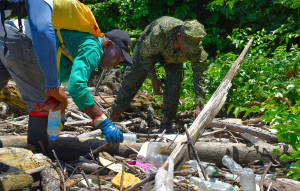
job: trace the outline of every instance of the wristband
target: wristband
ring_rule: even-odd
[[[94,118],[93,119],[90,123],[95,125],[96,127],[98,125],[106,119],[108,118],[106,116],[103,112]]]
[[[60,88],[60,84],[59,86],[52,88],[47,87],[47,89],[51,90],[55,90]]]

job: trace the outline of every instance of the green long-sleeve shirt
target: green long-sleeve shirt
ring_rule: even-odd
[[[192,65],[194,86],[196,95],[196,104],[200,105],[204,105],[205,101],[205,94],[206,84],[205,80],[207,77],[206,71],[207,69],[207,59],[208,55],[203,48],[201,42],[198,47],[194,47],[193,40],[199,42],[199,37],[204,37],[206,34],[202,25],[197,25],[200,26],[199,30],[192,30],[197,31],[194,35],[192,31],[187,30],[183,32],[190,35],[189,41],[185,41],[184,45],[186,49],[193,50],[186,53],[180,51],[174,52],[173,47],[176,36],[182,26],[184,22],[178,19],[171,17],[165,16],[156,20],[149,25],[145,28],[136,45],[141,47],[140,54],[142,58],[140,61],[146,70],[149,78],[154,79],[156,78],[155,63],[159,62],[167,64],[181,64],[186,61],[190,59]]]
[[[90,106],[95,104],[88,88],[87,85],[91,72],[97,68],[103,56],[102,41],[101,37],[98,38],[88,33],[79,32],[70,30],[63,30],[62,28],[61,33],[63,41],[72,57],[75,59],[73,63],[69,58],[62,54],[61,59],[59,65],[59,74],[60,83],[68,82],[68,86],[67,86],[69,93],[80,110],[82,110]],[[61,44],[59,40],[56,31],[56,42],[57,50]]]

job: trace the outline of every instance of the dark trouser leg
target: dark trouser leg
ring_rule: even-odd
[[[166,116],[170,119],[175,119],[177,110],[180,94],[181,83],[183,79],[183,65],[181,64],[164,64],[164,67],[166,74],[165,88],[163,100],[163,107],[161,113]]]
[[[0,58],[0,92],[3,89],[11,78],[11,76],[1,60]],[[1,55],[1,51],[0,53]],[[3,55],[3,52],[2,53]]]
[[[44,99],[44,92],[46,88],[44,77],[41,71],[32,46],[32,41],[21,33],[14,27],[10,25],[6,24],[5,25],[7,32],[7,36],[6,41],[9,52],[8,58],[3,58],[3,50],[4,44],[0,41],[0,58],[9,73],[12,77],[16,84],[21,94],[22,99],[23,99],[29,108],[36,102]],[[44,146],[47,150],[47,144],[48,140],[47,135],[47,118],[41,118],[30,116],[29,120],[28,129],[28,144],[36,146],[37,151],[41,152],[40,146],[38,142],[40,140],[42,140]],[[4,40],[1,38],[0,36],[0,40]]]
[[[147,73],[143,67],[138,60],[139,59],[134,59],[135,57],[133,54],[133,63],[135,63],[131,66],[127,66],[124,73],[124,77],[123,80],[120,85],[118,94],[117,95],[111,108],[114,111],[122,112],[126,110],[132,100],[137,93],[140,88],[145,80],[147,76]]]

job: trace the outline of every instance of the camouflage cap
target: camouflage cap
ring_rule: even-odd
[[[201,24],[196,20],[190,20],[188,21],[184,21],[181,29],[183,34],[184,42],[185,49],[189,52],[195,54],[199,53],[201,46],[203,37],[204,38],[206,34],[206,33],[203,25]]]

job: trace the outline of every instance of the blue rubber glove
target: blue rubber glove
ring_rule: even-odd
[[[123,142],[123,134],[119,129],[119,128],[114,125],[107,117],[103,122],[100,123],[97,127],[101,129],[101,130],[105,135],[108,143],[117,144],[121,142]]]

